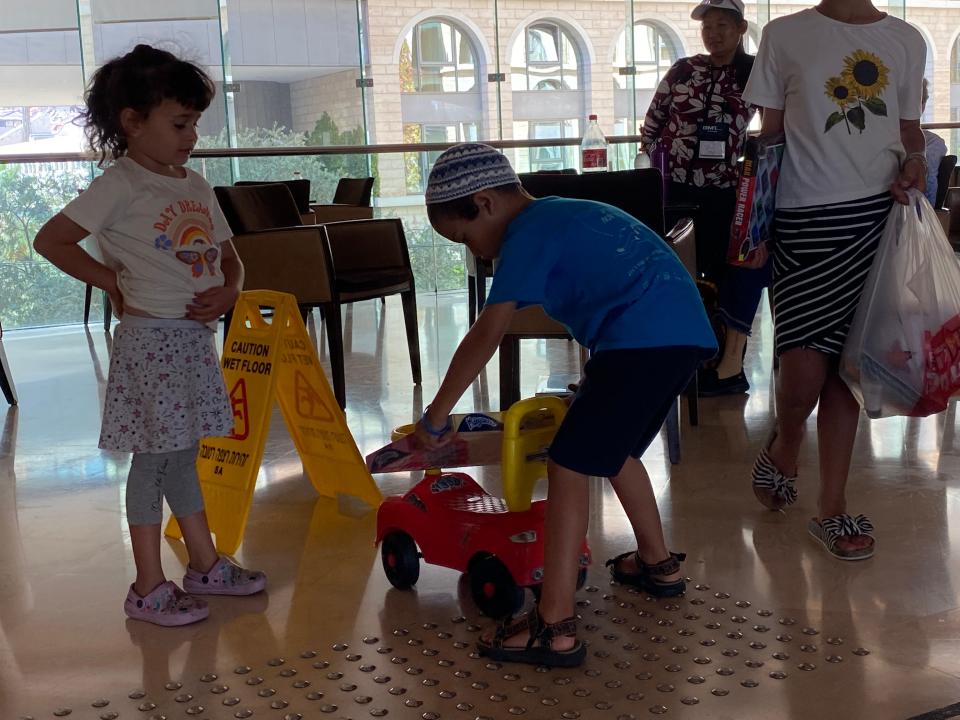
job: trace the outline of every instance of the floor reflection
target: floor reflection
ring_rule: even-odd
[[[701,401],[701,426],[682,425],[683,462],[671,468],[662,436],[644,457],[663,508],[664,524],[673,549],[687,552],[691,591],[674,609],[608,586],[602,560],[631,547],[630,528],[607,484],[592,480],[590,541],[595,560],[581,604],[592,654],[585,669],[566,675],[490,668],[468,655],[482,625],[462,580],[450,570],[424,565],[415,590],[400,593],[386,583],[374,545],[375,515],[346,502],[316,497],[276,410],[239,561],[270,573],[269,593],[250,598],[213,598],[210,620],[188,628],[162,629],[125,619],[120,606],[133,572],[123,511],[123,486],[129,458],[95,450],[112,337],[97,330],[74,328],[9,333],[4,339],[21,404],[5,413],[0,438],[0,717],[49,717],[57,709],[71,709],[74,716],[167,717],[325,716],[504,717],[520,710],[532,717],[644,717],[663,705],[671,717],[762,718],[904,718],[953,702],[960,693],[960,609],[957,601],[960,500],[956,402],[943,415],[924,419],[863,420],[851,472],[851,509],[871,515],[878,528],[878,554],[865,563],[842,563],[827,556],[805,533],[816,506],[816,425],[813,417],[801,456],[800,501],[786,513],[770,513],[757,506],[749,489],[749,466],[770,431],[774,398],[769,317],[765,302],[748,352],[749,395]],[[466,324],[466,298],[454,295],[419,299],[423,387],[413,387],[399,301],[358,303],[344,312],[348,422],[363,455],[385,444],[393,427],[416,420],[437,387]],[[543,375],[573,373],[580,363],[576,346],[564,341],[524,341],[521,386],[531,394]],[[492,362],[463,398],[456,411],[498,408],[498,363]],[[169,576],[178,579],[187,560],[181,544],[167,540],[161,550]],[[415,479],[408,473],[375,478],[385,494],[403,493]],[[314,312],[307,325],[325,366],[328,361],[322,318]],[[497,468],[467,469],[494,493],[500,488]]]

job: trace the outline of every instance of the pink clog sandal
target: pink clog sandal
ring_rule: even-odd
[[[193,594],[242,596],[255,594],[263,590],[266,585],[266,577],[263,572],[246,570],[237,565],[224,556],[220,556],[218,560],[211,569],[204,573],[199,572],[188,566],[183,582],[184,589],[188,592]]]
[[[166,581],[143,597],[139,596],[131,586],[124,604],[125,613],[130,618],[168,627],[185,625],[197,622],[207,618],[210,612],[205,601],[193,597],[182,590],[173,581]]]

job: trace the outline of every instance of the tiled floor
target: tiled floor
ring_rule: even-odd
[[[850,487],[851,510],[871,514],[878,528],[878,554],[866,563],[844,563],[831,559],[806,536],[805,525],[815,506],[815,421],[802,457],[801,500],[786,514],[766,513],[753,500],[747,480],[751,462],[770,425],[772,390],[769,318],[763,317],[748,357],[750,396],[701,401],[701,426],[684,428],[682,464],[670,468],[662,439],[644,457],[659,496],[671,547],[688,552],[689,593],[676,603],[653,602],[608,583],[601,561],[630,547],[630,531],[612,493],[600,480],[593,483],[590,540],[596,560],[580,600],[591,653],[584,668],[568,672],[490,665],[469,655],[481,624],[454,572],[425,565],[414,592],[390,589],[374,544],[375,514],[339,513],[336,501],[316,498],[276,412],[240,561],[270,573],[269,592],[259,597],[213,600],[210,620],[182,629],[161,629],[125,619],[120,605],[134,572],[124,517],[123,485],[128,459],[95,449],[110,340],[102,331],[73,328],[9,333],[4,338],[22,404],[6,413],[0,453],[0,718],[69,716],[79,718],[366,718],[639,718],[659,715],[687,718],[905,719],[960,700],[960,560],[956,405],[943,417],[862,422]],[[412,420],[431,397],[467,320],[463,297],[420,298],[423,391],[411,384],[399,303],[363,303],[349,315],[348,422],[363,454],[385,443],[392,427]],[[525,343],[523,390],[528,395],[547,372],[571,372],[578,359],[572,343]],[[497,407],[496,362],[460,405],[465,409]],[[179,544],[166,542],[163,551],[168,574],[177,579],[186,560]],[[411,474],[376,478],[386,495],[410,487]],[[489,468],[477,474],[495,492],[498,472]]]

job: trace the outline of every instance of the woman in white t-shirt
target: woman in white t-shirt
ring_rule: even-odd
[[[762,504],[777,511],[796,500],[797,459],[806,421],[817,404],[820,471],[819,515],[809,521],[809,530],[834,556],[850,561],[869,557],[874,553],[873,525],[866,516],[847,513],[845,489],[859,417],[858,404],[838,374],[838,360],[893,201],[907,202],[906,189],[923,188],[926,171],[923,136],[919,125],[925,46],[922,36],[908,24],[877,10],[868,0],[824,0],[817,7],[772,21],[765,28],[754,68],[744,93],[745,101],[763,108],[763,134],[785,133],[787,146],[778,188],[775,227],[773,291],[776,351],[780,359],[776,427],[753,469],[753,490]],[[765,261],[766,248],[754,262]]]

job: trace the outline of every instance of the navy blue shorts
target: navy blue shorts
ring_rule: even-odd
[[[586,365],[580,387],[550,447],[549,458],[562,467],[590,476],[613,477],[619,474],[628,457],[639,458],[658,434],[675,399],[685,389],[702,360],[711,353],[697,346],[643,348],[601,351],[593,355]]]

